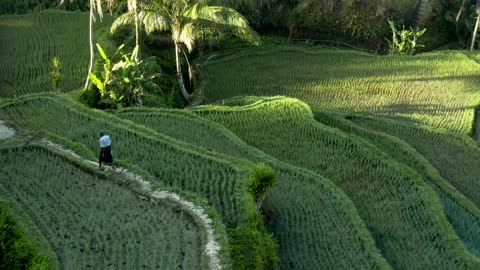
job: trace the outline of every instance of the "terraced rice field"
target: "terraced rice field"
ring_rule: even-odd
[[[0,63],[0,97],[12,97],[12,89],[3,82],[6,80],[13,81],[17,88],[18,96],[31,93],[51,91],[51,62],[53,57],[58,57],[62,63],[62,80],[60,84],[61,91],[70,91],[84,86],[88,69],[89,54],[88,37],[89,17],[88,13],[73,13],[46,11],[22,16],[14,15],[8,15],[0,16]],[[96,28],[107,26],[112,23],[112,18],[107,15],[102,22],[97,21]]]
[[[479,125],[480,83],[478,55],[459,51],[442,51],[413,56],[375,56],[357,52],[293,45],[267,46],[257,49],[248,48],[208,56],[198,65],[202,81],[197,93],[205,105],[181,110],[138,108],[107,112],[92,110],[78,103],[70,94],[40,93],[50,91],[50,59],[57,55],[63,63],[62,92],[83,87],[88,59],[88,14],[47,11],[23,16],[0,16],[0,134],[0,185],[0,201],[8,201],[21,227],[40,249],[57,260],[51,269],[211,269],[207,232],[190,212],[135,190],[133,186],[106,172],[97,171],[63,153],[35,142],[45,137],[63,145],[65,151],[73,150],[82,158],[96,161],[98,151],[98,132],[103,129],[111,136],[113,153],[117,165],[127,168],[151,183],[153,189],[169,190],[205,205],[220,246],[220,269],[276,269],[275,261],[262,261],[261,252],[273,252],[270,236],[275,240],[279,269],[470,269],[480,269],[480,187],[477,182],[480,171]],[[246,187],[246,180],[257,162],[264,162],[278,174],[278,184],[268,192],[260,216]],[[20,98],[13,101],[10,88],[3,84],[4,79],[16,82]],[[97,28],[110,24],[108,16]]]
[[[110,134],[113,141],[112,151],[116,159],[131,162],[150,174],[157,186],[164,188],[177,188],[199,194],[208,199],[212,206],[219,211],[226,225],[235,227],[245,219],[245,197],[246,189],[242,184],[245,180],[249,164],[237,164],[227,157],[223,159],[198,153],[191,149],[182,148],[166,137],[158,134],[144,133],[134,130],[115,122],[105,114],[91,114],[80,107],[75,108],[75,104],[48,97],[33,97],[18,104],[13,103],[2,108],[0,114],[6,118],[11,119],[21,128],[36,131],[43,131],[79,144],[86,148],[86,152],[94,158],[98,150],[98,132],[103,129]]]
[[[32,222],[57,255],[60,269],[207,269],[204,251],[204,233],[187,214],[161,202],[143,199],[133,192],[117,184],[111,179],[88,173],[64,157],[39,146],[29,146],[22,148],[0,149],[0,198],[14,203],[19,211]]]
[[[463,52],[437,52],[413,56],[391,56],[387,57],[370,55],[351,51],[304,48],[292,46],[276,47],[264,49],[249,49],[245,51],[212,56],[203,66],[205,80],[201,92],[205,96],[204,103],[218,102],[238,95],[245,96],[253,95],[264,96],[284,95],[297,98],[309,104],[332,109],[338,109],[382,115],[448,129],[457,132],[467,134],[471,132],[475,108],[480,102],[480,93],[476,90],[480,80],[478,73],[480,66]]]
[[[390,269],[389,265],[381,256],[366,228],[350,200],[336,187],[328,180],[320,176],[281,162],[245,144],[237,137],[222,126],[206,120],[185,111],[140,109],[142,110],[129,110],[119,113],[121,117],[149,127],[157,131],[183,141],[202,146],[208,149],[255,161],[266,162],[278,172],[280,181],[278,186],[270,191],[267,198],[268,204],[268,210],[264,209],[268,218],[271,230],[278,244],[278,254],[281,259],[280,264],[280,269]]]
[[[480,261],[468,251],[465,245],[454,232],[444,215],[440,200],[417,173],[387,158],[367,144],[350,137],[346,134],[323,126],[314,121],[313,114],[308,106],[300,101],[286,98],[272,98],[258,101],[252,104],[243,106],[206,106],[195,111],[201,116],[220,123],[228,128],[248,144],[260,149],[276,158],[313,171],[329,178],[351,198],[374,238],[379,249],[394,269],[415,269],[436,268],[440,269],[459,268],[473,269],[479,266]]]
[[[469,150],[475,150],[475,146],[465,144],[466,138],[458,140],[461,136],[454,134],[439,136],[442,132],[424,128],[407,125],[384,119],[375,119],[316,109],[314,113],[316,120],[324,124],[337,128],[366,140],[373,145],[399,162],[404,164],[417,171],[433,189],[442,202],[445,215],[459,236],[473,254],[480,255],[480,210],[474,202],[465,196],[472,193],[462,193],[450,183],[446,181],[443,172],[450,175],[457,174],[456,179],[462,179],[468,171],[475,170],[471,162],[474,158]],[[455,166],[451,166],[453,162],[445,165],[435,161],[436,167],[432,161],[438,157],[445,156],[448,149],[455,149],[463,153],[457,161]],[[411,145],[401,138],[390,135],[386,132],[404,128],[410,129],[410,136],[416,139],[410,139]],[[430,154],[422,150],[426,141],[428,145],[434,147],[444,154]],[[385,125],[377,125],[382,132],[355,124],[356,121],[363,122],[364,126],[371,126],[367,123],[382,123]],[[463,163],[463,158],[471,161]],[[434,140],[443,137],[447,140]],[[476,183],[472,181],[473,189]],[[426,140],[427,136],[432,140]]]

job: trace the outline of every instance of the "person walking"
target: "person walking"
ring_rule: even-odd
[[[102,163],[109,164],[109,165],[113,163],[113,160],[111,148],[111,140],[109,135],[106,135],[104,131],[100,131],[100,149],[99,164],[99,168],[101,168]]]

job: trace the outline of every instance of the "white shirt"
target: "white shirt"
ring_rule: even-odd
[[[109,136],[107,135],[105,135],[100,138],[100,147],[103,148],[107,147],[111,145],[111,140]]]

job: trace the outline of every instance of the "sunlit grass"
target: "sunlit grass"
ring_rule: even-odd
[[[310,104],[332,109],[340,109],[388,116],[447,129],[467,134],[471,131],[475,106],[480,102],[480,94],[477,88],[480,78],[477,74],[480,66],[463,52],[437,52],[414,56],[377,56],[349,51],[317,49],[303,49],[299,47],[289,46],[255,50],[251,49],[222,57],[218,56],[206,62],[204,68],[206,76],[202,89],[205,96],[205,103],[220,102],[224,99],[240,95],[254,95],[261,96],[284,95],[298,98]]]

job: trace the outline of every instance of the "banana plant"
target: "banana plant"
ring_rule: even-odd
[[[391,29],[392,35],[392,41],[386,39],[389,44],[389,54],[406,54],[413,55],[417,47],[423,47],[423,45],[417,44],[418,40],[426,31],[426,29],[416,31],[411,28],[406,30],[404,25],[401,30],[397,29],[393,21],[388,20],[389,25]]]
[[[135,47],[132,53],[126,55],[122,51],[124,45],[120,46],[112,58],[109,58],[101,46],[97,44],[98,50],[104,62],[103,78],[101,80],[95,73],[90,73],[90,77],[93,83],[99,90],[103,98],[111,99],[114,104],[119,103],[128,106],[135,104],[142,105],[142,98],[144,90],[147,85],[157,87],[155,79],[160,77],[162,73],[156,73],[150,74],[150,70],[149,65],[156,65],[155,57],[151,57],[141,61],[138,56],[139,52],[139,46]],[[111,59],[113,59],[120,59],[117,61]]]

